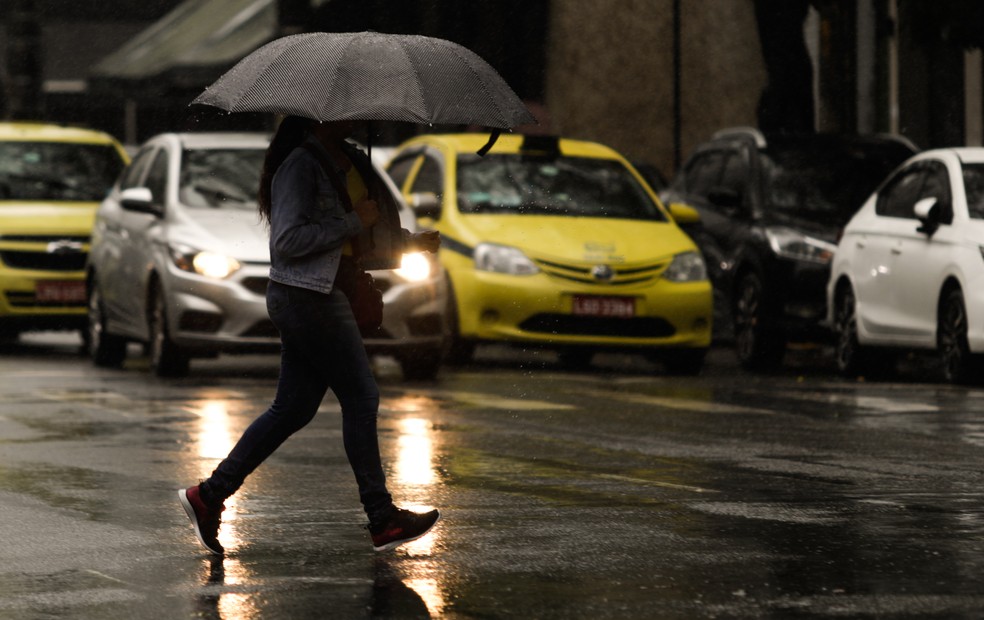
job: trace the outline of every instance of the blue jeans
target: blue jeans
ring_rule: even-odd
[[[379,393],[362,340],[348,301],[342,292],[335,290],[327,294],[270,281],[267,292],[267,308],[272,320],[280,332],[282,344],[280,375],[275,399],[267,411],[251,423],[226,459],[221,462],[202,487],[205,500],[219,501],[231,496],[251,473],[290,436],[312,420],[330,387],[341,404],[344,448],[357,482],[361,501],[371,524],[384,520],[393,508],[392,499],[387,490],[378,447],[377,428]]]

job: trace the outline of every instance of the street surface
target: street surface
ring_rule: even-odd
[[[0,619],[267,618],[984,618],[984,474],[984,390],[935,384],[932,368],[913,361],[894,382],[849,382],[835,377],[822,355],[802,350],[782,373],[753,376],[738,369],[729,350],[714,350],[701,378],[661,377],[658,367],[632,358],[603,358],[591,372],[564,372],[550,355],[491,350],[467,368],[446,368],[437,382],[404,383],[394,364],[380,363],[381,442],[392,493],[402,506],[438,506],[445,516],[432,535],[388,554],[373,554],[342,445],[338,404],[329,396],[316,420],[285,444],[231,500],[220,540],[230,552],[221,560],[199,547],[175,493],[208,474],[250,421],[267,406],[277,381],[275,359],[256,357],[196,361],[187,380],[156,380],[142,359],[131,360],[124,371],[98,369],[77,354],[78,342],[68,336],[34,337],[0,349],[0,545]]]

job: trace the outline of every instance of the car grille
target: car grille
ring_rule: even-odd
[[[21,236],[7,235],[0,237],[0,262],[13,269],[36,270],[66,272],[83,270],[87,259],[87,252],[77,249],[69,249],[68,245],[87,246],[90,238],[82,236],[71,237],[61,236]],[[66,249],[59,249],[58,243],[66,243]]]
[[[621,318],[576,316],[563,314],[542,313],[532,316],[519,325],[520,329],[531,332],[565,335],[641,338],[665,338],[674,335],[676,329],[663,318],[653,317]]]
[[[651,281],[659,277],[669,264],[667,260],[645,264],[627,265],[608,265],[601,275],[595,275],[595,269],[606,264],[600,262],[596,263],[564,263],[539,259],[533,259],[541,271],[552,277],[588,284],[631,285],[639,284]]]

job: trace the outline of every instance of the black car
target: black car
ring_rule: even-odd
[[[702,222],[688,231],[704,253],[715,294],[715,338],[733,341],[740,361],[745,368],[765,369],[779,365],[789,341],[821,341],[830,336],[821,324],[825,316],[825,290],[838,237],[844,225],[892,170],[917,151],[913,145],[904,139],[886,136],[871,137],[836,135],[766,135],[753,128],[737,128],[720,131],[696,149],[663,195],[664,203],[684,203],[698,209]]]

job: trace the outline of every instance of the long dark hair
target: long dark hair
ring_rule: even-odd
[[[261,174],[258,195],[258,211],[262,220],[269,226],[271,217],[271,206],[272,180],[277,170],[290,153],[296,148],[301,145],[306,137],[312,121],[303,117],[289,116],[282,120],[266,152]]]

